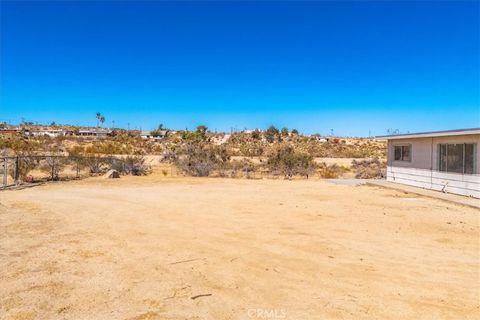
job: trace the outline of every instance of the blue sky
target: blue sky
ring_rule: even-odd
[[[335,134],[365,136],[369,134],[384,134],[388,128],[408,132],[475,127],[480,127],[480,71],[479,2],[378,1],[360,2],[329,1],[313,2],[197,2],[58,1],[48,2],[2,1],[0,9],[0,121],[18,122],[23,118],[30,121],[95,125],[95,111],[103,112],[110,126],[113,119],[116,126],[150,129],[161,123],[177,129],[203,124],[218,130],[266,127],[271,124],[296,128],[303,132],[328,134],[332,128]]]

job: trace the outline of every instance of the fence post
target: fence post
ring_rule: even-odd
[[[3,177],[3,188],[7,187],[8,180],[7,182],[8,176],[8,157],[4,157],[3,160],[3,170],[4,168]]]
[[[14,184],[17,185],[19,180],[19,157],[17,156],[15,157],[14,168]]]

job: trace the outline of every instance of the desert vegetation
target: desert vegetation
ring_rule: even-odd
[[[10,175],[18,178],[23,181],[32,180],[31,172],[40,173],[52,180],[104,174],[108,170],[113,169],[124,175],[145,175],[151,173],[151,162],[146,162],[146,156],[157,156],[161,162],[174,166],[184,175],[199,177],[211,176],[256,178],[261,177],[283,178],[285,179],[317,177],[326,178],[338,178],[346,174],[360,178],[380,178],[384,176],[385,164],[381,159],[385,157],[385,144],[371,139],[324,137],[318,135],[304,136],[295,129],[270,127],[263,131],[257,130],[228,134],[209,131],[208,126],[200,125],[194,130],[171,131],[161,124],[148,135],[158,139],[144,139],[134,130],[114,129],[104,138],[96,138],[75,136],[75,132],[80,132],[80,128],[55,126],[73,133],[72,136],[27,136],[20,134],[6,136],[0,134],[0,149],[4,156],[18,157],[17,170],[10,169]],[[316,158],[355,158],[351,165],[326,164]],[[97,113],[97,130],[100,130],[105,120],[104,115]],[[33,131],[32,127],[26,126],[22,131]]]
[[[356,172],[356,178],[363,179],[375,179],[384,178],[386,175],[386,162],[378,159],[370,159],[366,160],[359,160],[361,161],[353,160],[352,163],[352,167]]]

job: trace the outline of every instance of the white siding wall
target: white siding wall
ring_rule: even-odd
[[[432,170],[411,168],[393,167],[388,165],[387,170],[387,181],[399,183],[429,189],[479,198],[480,198],[480,175],[477,174],[473,175],[440,172]]]
[[[467,135],[461,136],[409,139],[393,140],[388,141],[388,154],[387,181],[410,185],[424,188],[480,198],[480,135]],[[476,166],[476,174],[463,174],[440,172],[438,170],[438,144],[443,143],[477,143]],[[393,151],[395,145],[403,145],[411,143],[412,147],[411,161],[394,161]]]

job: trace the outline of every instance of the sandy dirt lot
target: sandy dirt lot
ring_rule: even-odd
[[[76,182],[58,183],[22,190],[0,192],[0,319],[7,319],[373,319],[478,319],[480,315],[480,215],[475,209],[410,194],[367,186],[358,187],[335,185],[317,180],[304,181],[167,178],[154,175],[147,177],[123,177],[119,180],[90,179]]]

